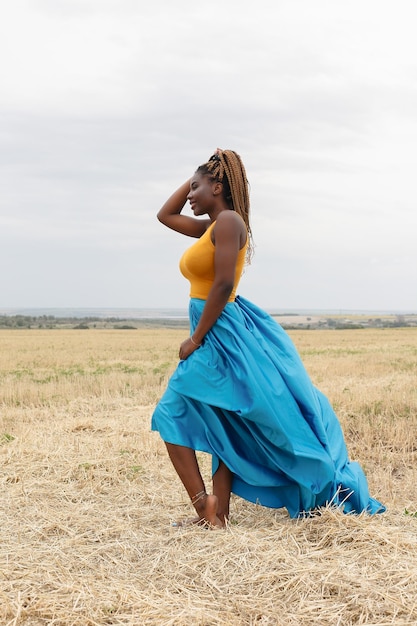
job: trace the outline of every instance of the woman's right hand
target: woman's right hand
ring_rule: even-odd
[[[199,348],[201,344],[199,345],[195,344],[192,340],[191,337],[189,337],[181,343],[179,351],[179,356],[180,360],[184,360],[188,358],[193,352]]]

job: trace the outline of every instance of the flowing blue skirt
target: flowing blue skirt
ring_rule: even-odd
[[[221,459],[233,474],[232,492],[251,502],[274,508],[285,507],[292,518],[329,503],[341,506],[346,513],[366,511],[372,514],[386,510],[382,504],[370,497],[366,478],[359,464],[349,460],[340,424],[326,397],[314,387],[289,336],[268,314],[239,295],[234,302],[228,303],[215,324],[205,337],[202,346],[179,364],[152,416],[152,430],[158,431],[164,441],[211,454],[213,475]],[[191,299],[189,311],[191,332],[195,329],[205,304],[205,300]]]

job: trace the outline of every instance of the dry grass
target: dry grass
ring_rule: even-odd
[[[149,431],[150,414],[176,362],[177,349],[185,331],[158,329],[134,331],[0,331],[0,484],[0,622],[2,626],[182,625],[339,625],[408,625],[417,624],[417,517],[411,515],[417,511],[417,331],[413,329],[342,331],[296,331],[291,333],[315,382],[333,401],[342,422],[351,456],[361,461],[367,472],[372,493],[389,507],[383,517],[347,516],[328,508],[319,516],[293,522],[283,511],[266,510],[233,498],[231,523],[226,531],[209,532],[198,528],[172,529],[169,521],[191,514],[191,508],[170,465],[158,435]],[[201,454],[205,476],[209,477],[209,459]]]

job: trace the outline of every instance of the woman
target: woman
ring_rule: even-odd
[[[206,523],[213,527],[224,527],[228,519],[231,492],[255,503],[274,508],[286,507],[292,518],[330,502],[342,504],[345,512],[366,510],[371,513],[382,512],[385,507],[369,496],[365,475],[357,463],[349,461],[340,425],[326,398],[312,384],[296,350],[287,334],[268,314],[235,293],[246,261],[252,254],[248,185],[245,169],[240,157],[234,151],[218,149],[208,162],[199,167],[192,178],[181,186],[159,210],[158,219],[168,227],[199,240],[183,254],[180,264],[181,273],[190,281],[190,335],[179,347],[180,362],[152,416],[152,429],[158,431],[165,442],[171,460],[197,512],[194,522]],[[195,454],[196,449],[212,454],[213,494],[207,494]],[[181,215],[187,199],[196,217]]]

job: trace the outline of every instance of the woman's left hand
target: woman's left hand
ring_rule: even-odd
[[[181,343],[179,351],[179,356],[180,360],[184,360],[188,358],[192,353],[200,347],[193,342],[190,337]]]

